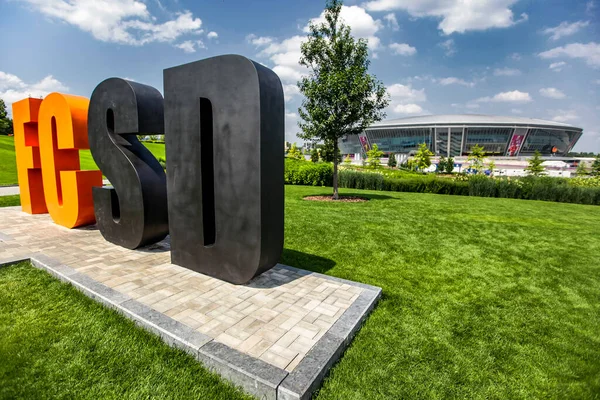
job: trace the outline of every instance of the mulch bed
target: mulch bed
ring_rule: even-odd
[[[316,201],[342,202],[354,203],[359,202],[365,202],[369,200],[369,199],[361,197],[355,196],[339,196],[339,200],[334,200],[332,196],[306,196],[303,200]]]

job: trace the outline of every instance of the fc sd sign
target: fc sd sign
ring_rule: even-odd
[[[284,120],[284,99],[280,80],[272,70],[241,56],[225,55],[194,62],[164,70],[164,98],[154,87],[117,78],[106,79],[96,87],[90,98],[51,92],[44,100],[28,98],[13,104],[15,143],[22,210],[34,214],[48,212],[55,223],[72,228],[96,222],[103,237],[112,243],[132,249],[162,240],[169,233],[171,237],[171,259],[173,263],[237,284],[244,283],[276,265],[283,247],[284,209],[283,160]],[[138,134],[165,134],[168,165],[166,176],[158,160],[136,139]],[[80,171],[79,150],[89,148],[100,171]],[[113,187],[102,187],[102,175],[109,179]]]

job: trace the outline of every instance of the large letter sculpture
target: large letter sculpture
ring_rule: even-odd
[[[69,228],[89,224],[94,222],[92,191],[92,186],[102,186],[102,173],[98,171],[80,171],[79,149],[89,149],[87,130],[87,116],[89,100],[84,97],[52,93],[45,98],[40,107],[38,120],[39,142],[42,170],[43,184],[47,208],[54,222]]]
[[[163,98],[161,94],[153,87],[117,78],[110,78],[99,84],[92,94],[89,111],[89,140],[94,160],[115,188],[94,188],[93,192],[95,212],[98,228],[107,241],[132,249],[162,240],[168,232],[166,177],[162,167],[148,149],[139,142],[136,135],[148,133],[160,134],[164,132]]]
[[[41,99],[29,98],[13,103],[14,135],[14,139],[21,204],[23,211],[32,214],[48,213],[44,195],[40,156],[38,132],[38,115]]]
[[[168,166],[167,171],[168,202],[171,242],[171,258],[174,263],[214,277],[238,284],[244,283],[274,266],[279,259],[283,247],[284,213],[284,175],[283,164],[284,120],[284,100],[281,82],[274,72],[242,56],[228,55],[206,59],[164,70],[165,106],[165,131]]]

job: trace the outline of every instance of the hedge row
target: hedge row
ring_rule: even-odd
[[[344,188],[441,194],[538,200],[571,203],[600,205],[600,187],[591,181],[585,185],[572,179],[543,177],[503,178],[490,178],[486,176],[460,176],[456,178],[446,178],[438,177],[432,174],[409,176],[401,178],[391,177],[375,172],[363,172],[355,170],[342,169],[339,173],[339,186]],[[313,163],[301,161],[286,160],[285,177],[285,183],[299,185],[324,186],[332,186],[333,165],[326,163]]]

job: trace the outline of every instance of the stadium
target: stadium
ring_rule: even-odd
[[[400,155],[413,155],[419,144],[426,143],[436,156],[457,157],[467,156],[474,145],[483,146],[487,156],[508,157],[531,156],[537,149],[543,156],[566,157],[583,133],[581,128],[558,122],[527,118],[478,115],[429,115],[389,120],[377,123],[368,128],[362,134],[343,137],[339,142],[341,153],[345,155],[351,155],[355,160],[363,158],[365,151],[375,144],[387,155],[393,153]]]

